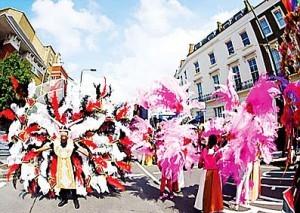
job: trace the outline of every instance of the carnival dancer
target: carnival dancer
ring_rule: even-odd
[[[249,162],[244,170],[240,171],[240,175],[241,179],[239,183],[237,183],[236,197],[235,210],[238,210],[239,206],[241,202],[241,197],[243,189],[244,189],[244,204],[247,205],[249,204],[250,196],[250,175],[252,171],[253,166],[252,162]]]
[[[218,152],[217,141],[217,136],[213,134],[209,136],[208,143],[207,147],[202,150],[199,162],[199,167],[203,167],[204,171],[201,176],[200,179],[199,187],[194,207],[197,209],[202,211],[206,213],[217,211],[222,211],[224,207],[223,206],[223,200],[222,193],[221,180],[219,175],[219,171],[217,166],[217,162],[220,156]]]
[[[159,199],[163,199],[168,197],[168,195],[165,193],[165,189],[166,183],[169,191],[169,197],[171,199],[175,198],[174,197],[173,188],[173,178],[167,178],[163,173],[162,171],[161,175],[160,184],[160,194]],[[158,166],[160,170],[161,172],[162,170],[161,162],[158,162]]]
[[[56,186],[56,188],[60,189],[60,193],[59,193],[61,200],[57,206],[61,207],[68,203],[68,198],[70,194],[73,201],[75,209],[79,209],[80,205],[79,204],[78,197],[76,193],[76,184],[74,176],[73,163],[72,165],[71,157],[75,150],[80,152],[88,157],[88,151],[77,144],[70,138],[68,138],[68,130],[63,128],[60,132],[60,137],[53,141],[53,143],[44,145],[44,146],[38,149],[34,149],[33,151],[36,152],[46,151],[52,148],[57,158]]]

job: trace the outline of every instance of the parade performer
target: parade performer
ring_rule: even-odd
[[[112,115],[105,109],[113,108],[113,106],[103,106],[110,103],[104,100],[109,97],[111,89],[106,85],[106,81],[102,90],[100,85],[95,85],[96,91],[96,97],[88,96],[84,96],[79,104],[78,99],[73,99],[68,96],[64,97],[58,97],[56,91],[50,91],[45,97],[46,104],[36,102],[33,98],[35,91],[35,86],[30,85],[28,95],[25,106],[19,106],[13,103],[10,109],[0,112],[0,116],[4,116],[13,121],[9,129],[7,140],[10,145],[10,155],[7,160],[9,168],[7,176],[8,181],[13,174],[13,184],[15,188],[19,178],[23,183],[25,191],[30,193],[34,197],[43,195],[49,198],[61,197],[60,207],[67,203],[67,198],[70,192],[76,208],[79,208],[78,196],[83,196],[107,193],[110,189],[117,188],[125,191],[125,187],[119,182],[119,178],[123,179],[125,173],[130,171],[131,167],[129,163],[123,161],[127,155],[119,150],[119,143],[125,146],[130,146],[130,141],[123,134],[121,139],[120,135],[121,130],[127,134],[131,131]],[[109,131],[102,131],[103,126],[109,117],[113,124],[116,128],[109,128]],[[70,90],[68,94],[74,94]],[[121,117],[124,117],[124,112]]]
[[[248,181],[252,168],[251,168],[253,164],[257,159],[258,152],[266,163],[270,162],[272,158],[272,152],[276,150],[276,145],[273,143],[277,135],[278,124],[276,116],[277,109],[273,102],[275,97],[280,94],[280,92],[276,84],[268,80],[266,76],[262,75],[249,92],[245,101],[240,103],[235,97],[237,95],[233,95],[234,89],[232,85],[232,80],[230,73],[229,75],[226,86],[223,86],[212,95],[217,95],[217,98],[225,102],[225,112],[224,132],[226,133],[227,145],[222,150],[222,156],[218,164],[222,178],[225,182],[231,175],[237,184],[237,197],[235,202],[236,206],[243,202],[247,202],[250,197],[250,193]],[[241,199],[242,190],[247,194]],[[246,184],[246,188],[241,186]]]
[[[199,167],[204,169],[202,173],[201,173],[198,191],[194,207],[199,210],[203,211],[204,213],[208,213],[218,211],[222,211],[224,207],[223,206],[223,197],[221,181],[217,164],[217,162],[221,156],[218,151],[217,140],[217,136],[213,134],[208,137],[208,144],[206,148],[205,147],[201,153],[199,163]]]
[[[38,149],[34,149],[34,152],[38,152],[45,151],[49,149],[53,149],[57,159],[57,163],[56,168],[57,169],[55,177],[56,177],[56,186],[60,191],[61,202],[57,206],[61,207],[68,203],[68,194],[70,193],[72,197],[74,203],[75,209],[79,209],[79,203],[78,198],[76,192],[76,182],[75,182],[73,166],[71,159],[72,155],[75,149],[88,157],[88,151],[78,145],[74,143],[72,139],[68,138],[68,130],[63,128],[60,132],[60,138],[55,139],[51,145],[47,144],[42,147]]]
[[[197,153],[197,146],[193,146],[197,141],[197,135],[195,131],[195,127],[193,125],[185,123],[184,120],[190,116],[191,110],[193,108],[198,108],[203,109],[205,104],[195,101],[187,101],[190,95],[186,91],[187,88],[179,86],[179,82],[174,79],[170,79],[168,78],[161,81],[154,85],[152,89],[146,92],[142,92],[137,103],[152,112],[156,112],[158,110],[162,110],[173,113],[175,114],[174,118],[160,122],[161,130],[157,132],[155,137],[156,139],[155,145],[156,149],[157,161],[161,171],[161,183],[160,198],[167,197],[163,194],[167,180],[169,191],[169,197],[173,198],[173,185],[178,179],[180,174],[183,170],[184,166],[188,170],[190,170],[194,164],[198,163],[199,156]],[[142,135],[146,132],[138,130],[132,134]]]

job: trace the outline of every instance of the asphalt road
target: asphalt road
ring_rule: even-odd
[[[192,172],[185,172],[185,186],[182,190],[182,193],[178,194],[174,199],[159,200],[159,186],[157,182],[159,182],[160,174],[157,166],[149,166],[143,167],[137,163],[133,163],[132,172],[126,179],[127,181],[125,185],[126,192],[115,192],[111,189],[111,193],[100,197],[90,196],[86,198],[80,198],[80,212],[106,212],[110,213],[117,212],[151,212],[155,213],[166,212],[197,212],[194,208],[195,197],[198,189],[198,183],[199,169],[193,169]],[[74,208],[72,201],[62,208],[57,207],[59,200],[49,200],[45,198],[40,198],[34,199],[22,191],[22,184],[18,185],[18,189],[14,189],[11,183],[6,183],[0,180],[0,202],[1,212],[24,212],[28,213],[33,212],[39,213],[64,212],[78,212]],[[270,201],[267,199],[260,199],[248,207],[241,207],[240,211],[247,212],[281,212],[282,204],[279,197],[278,200]],[[229,201],[234,198],[235,190],[235,186],[230,184],[229,191],[224,185],[224,202],[225,208],[224,212],[235,212],[229,210],[228,205]],[[278,167],[266,167],[262,169],[263,173],[263,180],[269,175],[282,177],[280,173],[276,173]],[[270,194],[273,195],[279,193],[278,196],[282,192],[275,190]],[[269,194],[263,191],[263,196],[268,198]],[[273,184],[268,182],[263,184]]]

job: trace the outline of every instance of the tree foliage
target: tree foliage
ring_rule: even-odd
[[[0,111],[1,111],[9,107],[12,103],[16,103],[20,105],[24,104],[24,97],[20,97],[20,95],[17,95],[13,88],[11,80],[11,74],[19,81],[19,86],[26,94],[28,85],[32,80],[33,74],[31,70],[32,66],[27,59],[23,59],[17,52],[12,53],[6,58],[4,60],[0,59],[0,83],[1,81],[0,88]]]

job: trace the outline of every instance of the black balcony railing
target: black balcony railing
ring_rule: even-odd
[[[211,94],[213,93],[208,93],[210,94],[206,94],[199,97],[199,101],[201,102],[205,102],[211,100]]]
[[[240,91],[248,89],[253,87],[253,80],[251,79],[246,81],[239,83],[241,84],[234,85],[234,87],[236,91]]]
[[[253,80],[251,79],[246,81],[239,83],[241,84],[235,85],[234,86],[234,87],[237,92],[240,91],[246,90],[252,88],[254,84],[253,85]],[[204,102],[212,100],[212,93],[208,93],[210,94],[204,94],[206,95],[199,96],[198,100],[201,102]]]

